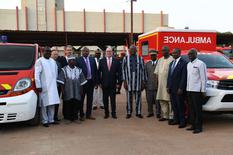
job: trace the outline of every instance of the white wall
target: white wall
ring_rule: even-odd
[[[78,31],[82,32],[84,29],[83,14],[83,12],[66,12],[65,16],[66,22],[65,21],[66,25],[66,30],[71,31]]]
[[[86,31],[89,32],[102,32],[104,31],[103,24],[103,12],[97,12],[99,13],[91,12],[86,12]]]
[[[3,30],[16,30],[16,11],[14,10],[0,10],[0,29]]]
[[[77,12],[65,11],[65,31],[70,31],[83,32],[84,30],[83,12]],[[86,12],[86,32],[104,32],[104,12]],[[54,19],[54,8],[53,3],[48,3],[47,14],[47,25],[45,22],[45,15],[43,10],[39,10],[38,15],[39,15],[38,20],[38,26],[40,31],[46,31],[46,24],[47,26],[47,31],[55,31],[54,24],[55,20]],[[118,13],[106,12],[106,32],[123,32],[123,13]],[[0,30],[16,30],[16,10],[0,10]],[[161,26],[160,14],[152,14],[144,13],[144,32],[148,32]],[[29,30],[36,30],[36,12],[34,9],[33,11],[34,5],[30,5],[28,9],[28,26]],[[134,33],[142,33],[142,13],[134,13]],[[63,31],[63,14],[62,10],[56,10],[57,20],[57,31]],[[26,30],[25,23],[25,11],[23,7],[19,12],[19,30]],[[125,13],[125,32],[130,32],[130,13]],[[164,20],[163,22],[164,26],[168,26],[168,15],[164,13]]]

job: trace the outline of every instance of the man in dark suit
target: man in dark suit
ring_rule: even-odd
[[[167,82],[167,88],[169,93],[171,97],[171,103],[174,114],[174,116],[173,120],[170,124],[170,125],[174,125],[179,124],[179,128],[184,128],[185,126],[185,107],[184,103],[185,93],[187,81],[187,62],[180,56],[181,52],[181,50],[177,48],[176,48],[172,51],[172,55],[174,59],[170,64],[169,68],[169,72]]]
[[[157,119],[158,118],[160,118],[160,107],[159,103],[156,99],[157,92],[158,86],[158,81],[156,74],[154,74],[155,69],[158,61],[157,62],[157,57],[158,51],[152,49],[152,50],[149,51],[151,59],[151,61],[148,61],[145,65],[145,71],[147,78],[147,80],[145,82],[146,94],[146,98],[148,105],[148,118],[154,116],[154,112],[153,108],[155,104],[156,110]]]
[[[64,52],[64,56],[62,56],[58,57],[57,61],[60,63],[62,68],[68,65],[68,61],[67,58],[71,55],[73,54],[73,46],[69,45],[68,44],[65,48]]]
[[[58,69],[58,76],[59,74],[62,69],[60,62],[58,60],[59,56],[58,55],[58,48],[55,46],[51,48],[51,52],[52,50],[51,54],[51,58],[53,58],[56,62]],[[54,120],[56,121],[60,121],[58,117],[59,105],[60,104],[56,104],[55,107]],[[60,98],[61,92],[61,85],[59,84],[57,84],[57,87],[59,96]]]
[[[118,88],[120,87],[121,79],[121,67],[120,63],[117,59],[113,57],[113,52],[111,47],[108,47],[106,50],[106,57],[100,60],[99,67],[99,82],[103,90],[103,98],[105,113],[105,119],[109,118],[109,98],[110,96],[111,108],[111,112],[112,118],[117,119],[116,112],[116,88]]]
[[[81,71],[85,74],[84,75],[88,82],[83,86],[83,93],[81,99],[80,118],[81,121],[84,121],[84,112],[83,108],[85,96],[87,96],[87,102],[86,115],[86,119],[96,120],[94,119],[96,118],[92,117],[92,109],[93,95],[94,87],[97,87],[97,68],[96,63],[94,58],[89,56],[89,49],[86,47],[85,46],[82,50],[82,56],[77,59],[77,66],[83,70]]]

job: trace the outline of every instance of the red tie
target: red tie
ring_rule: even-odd
[[[109,57],[108,60],[108,64],[107,62],[108,68],[109,72],[111,68],[111,61]]]

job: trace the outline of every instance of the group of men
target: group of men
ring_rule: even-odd
[[[100,59],[100,50],[96,50],[96,58],[89,56],[89,50],[86,46],[82,50],[82,56],[77,58],[73,53],[73,47],[69,45],[66,46],[64,56],[58,56],[58,51],[56,47],[51,48],[45,47],[43,52],[43,56],[36,61],[35,68],[35,79],[36,87],[39,93],[39,97],[42,117],[42,123],[45,127],[49,127],[50,124],[58,124],[58,111],[60,100],[60,96],[62,96],[63,104],[62,112],[65,120],[74,121],[78,120],[83,121],[86,119],[95,120],[95,119],[92,115],[92,109],[96,109],[99,103],[100,108],[105,110],[105,117],[106,119],[110,116],[109,107],[109,98],[111,105],[111,114],[112,118],[117,119],[116,110],[116,90],[120,87],[121,81],[121,67],[120,63],[113,55],[113,51],[111,47],[106,48],[106,56]],[[84,113],[84,102],[86,96],[86,110]]]
[[[195,134],[202,132],[202,106],[205,96],[207,79],[207,75],[206,67],[205,63],[198,59],[197,56],[198,51],[195,49],[189,49],[188,56],[189,60],[185,60],[181,55],[181,50],[178,48],[174,48],[170,56],[170,50],[168,46],[164,46],[162,49],[162,56],[158,61],[157,58],[158,51],[152,50],[150,52],[151,57],[151,61],[146,64],[147,83],[146,92],[148,106],[148,110],[149,114],[148,117],[153,116],[153,105],[156,105],[157,112],[156,113],[160,121],[168,121],[168,125],[178,125],[179,128],[185,128],[188,122],[192,126],[186,129],[191,131]],[[156,94],[156,97],[152,96]]]
[[[104,109],[105,113],[104,118],[107,119],[111,116],[113,119],[117,119],[116,108],[116,91],[121,89],[122,82],[125,89],[127,101],[126,108],[127,113],[125,118],[129,119],[132,117],[133,109],[133,100],[135,100],[136,106],[135,111],[136,117],[143,118],[142,111],[142,102],[141,98],[143,89],[146,89],[146,97],[148,105],[148,113],[147,117],[153,117],[155,114],[159,121],[164,121],[168,120],[168,125],[174,125],[178,124],[180,129],[186,127],[186,122],[185,112],[188,111],[191,125],[187,130],[193,130],[193,133],[200,133],[202,130],[202,100],[205,95],[206,89],[206,65],[197,58],[197,49],[191,49],[188,53],[189,63],[181,57],[181,50],[177,48],[173,49],[171,57],[169,47],[165,46],[162,49],[162,56],[159,60],[157,57],[158,51],[154,50],[149,50],[151,60],[144,64],[143,58],[137,54],[137,47],[133,45],[129,47],[129,53],[120,62],[113,54],[111,46],[106,49],[104,57],[101,58],[101,50],[95,50],[95,58],[90,56],[89,49],[86,47],[82,48],[82,56],[77,57],[73,55],[73,47],[69,45],[65,48],[65,56],[58,56],[57,48],[52,48],[52,51],[49,47],[45,47],[43,56],[37,60],[35,67],[35,80],[37,89],[39,94],[42,117],[42,123],[46,128],[51,124],[56,124],[59,120],[57,115],[61,94],[63,101],[63,115],[65,120],[74,121],[78,120],[83,121],[86,119],[95,120],[92,114],[92,110],[98,107]],[[84,101],[86,95],[86,110],[84,113]],[[188,108],[187,110],[185,102],[188,97]],[[109,98],[110,100],[111,114],[109,108]]]

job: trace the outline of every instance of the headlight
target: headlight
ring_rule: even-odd
[[[20,79],[16,84],[14,88],[14,91],[22,91],[30,87],[31,85],[31,80],[28,78],[22,78],[24,79]]]
[[[207,88],[217,88],[217,87],[219,83],[219,81],[212,80],[208,80],[207,83]]]

